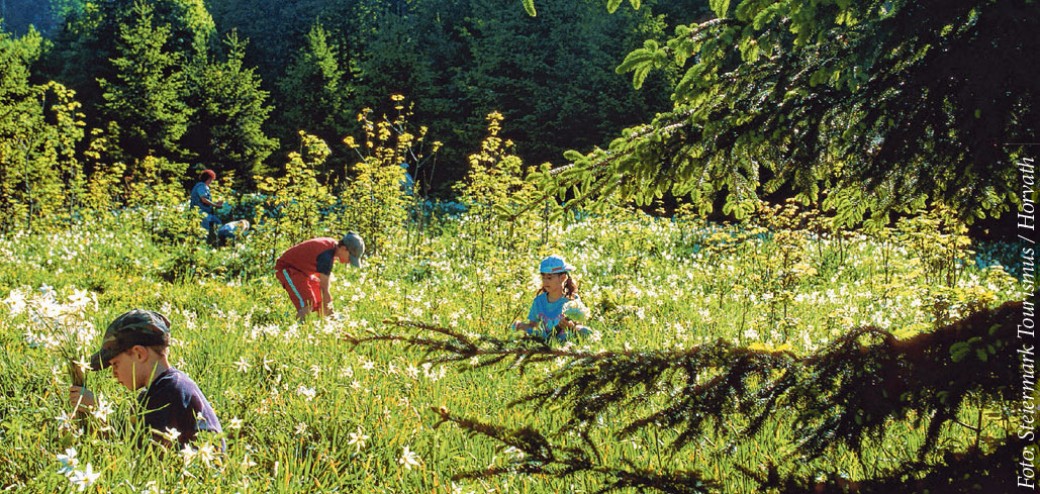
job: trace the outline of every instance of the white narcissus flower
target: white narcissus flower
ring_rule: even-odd
[[[26,310],[27,306],[25,298],[25,293],[18,289],[10,291],[8,297],[3,301],[8,305],[11,316],[17,316]]]
[[[145,484],[140,492],[143,494],[165,494],[165,491],[159,488],[157,481],[151,480]]]
[[[75,448],[67,448],[64,454],[57,454],[57,458],[62,465],[58,472],[59,474],[68,475],[72,473],[77,465],[78,465],[77,452]]]
[[[86,358],[81,356],[73,362],[80,370],[84,374],[90,370],[90,362],[87,361]]]
[[[402,455],[399,459],[399,464],[403,465],[407,470],[411,470],[412,466],[421,466],[421,460],[415,452],[410,450],[410,448],[406,445],[403,450]]]
[[[207,443],[199,447],[197,454],[198,458],[208,467],[212,467],[212,464],[216,457],[215,447],[211,444]]]
[[[241,470],[247,470],[257,465],[257,463],[252,460],[247,453],[240,464]]]
[[[191,464],[198,452],[192,448],[189,444],[185,444],[183,448],[179,452],[183,460],[185,468],[186,467]]]
[[[68,430],[73,430],[75,425],[73,421],[74,416],[64,411],[62,411],[55,419],[58,423],[59,430],[63,431]],[[59,460],[61,459],[61,455],[59,455]],[[73,454],[75,451],[73,448]],[[65,451],[68,453],[68,450]]]
[[[104,399],[104,395],[98,395],[96,398],[96,405],[92,413],[98,420],[104,423],[107,423],[108,416],[114,411],[111,403]]]
[[[358,426],[356,432],[349,434],[349,438],[348,445],[352,445],[356,447],[357,453],[366,446],[369,436],[365,434],[361,426]]]
[[[161,436],[172,444],[177,443],[179,438],[181,434],[176,428],[172,427],[167,427],[164,432],[158,432]]]
[[[88,487],[94,484],[100,476],[101,472],[94,472],[90,463],[89,462],[82,471],[78,470],[73,472],[69,477],[70,483],[77,487],[78,492],[83,492]]]
[[[301,384],[297,389],[297,394],[304,397],[308,401],[312,401],[316,394],[316,389],[307,387]]]

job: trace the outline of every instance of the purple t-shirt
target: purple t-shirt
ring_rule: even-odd
[[[182,445],[194,440],[198,431],[222,432],[222,428],[211,406],[194,381],[184,373],[171,367],[156,377],[140,399],[145,411],[144,421],[151,428],[164,433],[170,428],[176,429],[180,434],[178,441]]]

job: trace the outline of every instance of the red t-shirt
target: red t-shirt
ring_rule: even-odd
[[[335,251],[339,243],[335,238],[320,237],[302,242],[290,248],[281,255],[276,262],[275,267],[276,271],[288,268],[292,268],[309,275],[318,273],[330,275],[335,257]]]

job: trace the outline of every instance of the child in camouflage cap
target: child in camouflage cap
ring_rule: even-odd
[[[153,432],[153,437],[163,443],[175,437],[180,446],[193,440],[199,431],[221,432],[221,426],[210,404],[192,379],[169,364],[168,351],[170,336],[170,322],[165,316],[153,311],[135,309],[118,316],[107,328],[100,350],[91,357],[91,370],[95,371],[110,367],[117,381],[131,391],[147,388],[139,397],[144,413],[144,420]],[[69,400],[74,408],[95,406],[96,401],[92,392],[84,387],[71,386]]]

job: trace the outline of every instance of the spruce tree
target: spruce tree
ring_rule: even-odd
[[[273,108],[267,104],[269,93],[261,88],[261,81],[254,68],[246,67],[244,63],[247,41],[241,41],[235,32],[228,34],[225,43],[227,52],[225,60],[209,60],[192,64],[189,68],[190,104],[195,110],[190,129],[185,137],[185,146],[194,153],[195,159],[214,169],[234,171],[236,177],[250,181],[254,175],[265,175],[270,172],[263,163],[277,146],[277,141],[266,134],[263,127]]]
[[[339,142],[345,134],[347,116],[344,106],[348,96],[343,82],[344,72],[340,65],[339,49],[330,39],[328,32],[320,23],[315,23],[307,35],[306,43],[278,83],[280,107],[276,115],[277,126],[280,130],[278,136],[285,142],[295,142],[298,138],[298,133],[302,131],[319,137],[326,142]]]
[[[174,158],[185,155],[179,141],[187,130],[192,110],[185,102],[186,88],[186,77],[183,70],[184,58],[182,53],[168,50],[166,46],[172,30],[166,25],[156,25],[152,7],[145,2],[134,5],[135,19],[120,29],[115,58],[110,60],[115,72],[111,79],[99,79],[103,102],[100,109],[104,118],[118,124],[122,148],[133,157],[155,155]]]
[[[644,204],[665,193],[689,197],[705,211],[712,210],[717,197],[725,198],[724,212],[740,216],[753,210],[759,196],[784,189],[836,211],[844,224],[871,218],[883,224],[892,211],[908,211],[935,199],[956,205],[964,218],[1001,214],[1017,201],[1015,159],[1024,155],[1040,128],[1040,92],[1035,78],[1022,62],[1040,50],[1040,8],[1033,0],[977,0],[908,2],[774,2],[712,0],[713,18],[679,27],[666,42],[651,38],[622,62],[617,72],[630,74],[637,88],[656,69],[678,70],[682,74],[672,92],[675,107],[646,124],[628,129],[606,149],[576,160],[565,176],[598,191],[620,191]],[[541,10],[541,2],[525,2]]]

